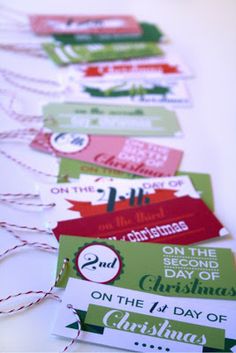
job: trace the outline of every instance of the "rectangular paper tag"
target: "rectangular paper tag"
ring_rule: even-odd
[[[81,34],[69,34],[63,35],[57,34],[53,36],[55,40],[64,44],[86,44],[107,43],[138,42],[160,42],[163,38],[163,34],[161,30],[155,25],[150,23],[142,22],[139,25],[141,29],[142,33],[141,35],[119,34],[118,33],[114,34],[85,34],[87,35]]]
[[[82,341],[94,343],[141,352],[154,352],[159,351],[168,352],[234,352],[230,349],[236,344],[236,337],[234,328],[236,323],[236,311],[230,302],[221,302],[214,300],[178,299],[143,293],[137,291],[100,284],[71,278],[68,283],[59,311],[53,333],[59,335],[73,339],[76,335],[79,327],[77,320],[81,320],[81,332],[78,339]],[[69,310],[68,306],[72,306],[75,311]]]
[[[29,19],[32,30],[37,34],[43,35],[50,34],[58,33],[69,34],[134,34],[138,35],[141,34],[141,30],[140,26],[134,17],[130,16],[108,15],[88,15],[84,16],[66,15],[30,15]]]
[[[65,258],[69,258],[69,262],[66,273],[58,284],[61,287],[65,287],[69,277],[86,280],[98,283],[104,283],[116,286],[169,297],[181,297],[236,300],[236,273],[233,255],[230,249],[213,248],[190,246],[181,246],[161,244],[134,243],[101,239],[91,239],[79,237],[61,236],[60,243],[58,265],[58,272],[60,271]],[[174,301],[178,303],[179,299]]]
[[[127,173],[123,172],[94,165],[94,164],[84,162],[65,158],[61,158],[60,163],[58,179],[58,182],[62,183],[78,179],[83,175],[89,176],[87,175],[102,176],[115,178],[134,179],[142,177]],[[213,212],[214,206],[213,193],[211,179],[210,175],[205,173],[198,173],[177,171],[175,175],[185,175],[189,176],[197,191],[202,199],[206,204]]]
[[[164,47],[165,53],[164,57],[141,58],[137,59],[122,60],[111,62],[103,62],[81,65],[77,65],[70,70],[74,80],[75,80],[77,76],[78,80],[84,79],[84,81],[89,79],[94,80],[102,78],[104,80],[115,80],[130,79],[135,79],[145,77],[146,79],[161,78],[173,78],[171,79],[187,78],[192,76],[190,69],[180,60],[179,56],[174,53],[170,52]]]
[[[31,143],[31,147],[47,153],[53,153],[58,156],[67,158],[76,159],[106,167],[148,177],[169,176],[174,175],[180,163],[183,152],[176,149],[151,143],[141,141],[134,139],[122,137],[106,136],[98,136],[63,133],[48,133],[41,131]]]
[[[211,178],[209,174],[201,173],[185,172],[177,171],[175,176],[188,176],[190,179],[197,192],[200,197],[211,210],[214,211],[213,193],[212,189]],[[101,173],[99,176],[94,175],[92,174],[96,172],[90,166],[81,165],[82,169],[85,170],[84,174],[81,173],[79,179],[81,183],[86,182],[99,184],[105,182],[109,182],[110,186],[115,186],[115,187],[119,184],[121,180],[126,180],[125,182],[130,184],[134,182],[129,179],[141,179],[140,177],[129,175],[129,177],[125,176],[115,176],[113,175],[109,176],[107,170],[102,177]],[[190,191],[186,192],[190,195],[191,193]],[[91,170],[91,174],[89,171]],[[67,162],[66,165],[67,167]]]
[[[169,80],[161,78],[133,78],[127,79],[124,75],[123,79],[113,81],[111,80],[87,80],[80,83],[76,82],[72,87],[69,93],[67,100],[72,101],[86,102],[89,103],[126,105],[157,106],[161,105],[175,107],[191,107],[191,100],[185,82],[180,80]]]
[[[66,158],[61,158],[60,161],[58,178],[58,182],[61,183],[72,181],[76,182],[80,177],[82,175],[86,175],[103,176],[121,178],[133,179],[138,178],[143,178],[132,174],[113,169],[102,167],[94,164]]]
[[[66,44],[66,45],[54,43],[46,43],[42,45],[44,49],[52,60],[59,65],[63,65],[73,63],[80,63],[101,61],[108,60],[126,59],[136,57],[154,56],[159,55],[163,55],[163,51],[158,47],[156,43],[142,42],[137,43],[103,44],[80,45],[76,45]]]
[[[133,180],[132,185],[125,180],[119,180],[119,183],[111,183],[108,179],[101,183],[87,180],[83,182],[66,183],[60,184],[43,184],[37,185],[42,203],[47,204],[56,204],[53,208],[47,210],[45,217],[46,223],[55,226],[58,221],[90,216],[143,205],[147,203],[154,203],[177,197],[176,195],[191,194],[196,196],[196,192],[187,176],[181,177],[172,177],[145,179],[139,179]]]
[[[182,176],[185,175],[189,176],[194,186],[201,198],[209,208],[213,211],[214,211],[214,199],[212,186],[211,177],[209,174],[203,173],[185,172],[181,171],[177,171],[176,175]]]
[[[67,221],[59,222],[57,226],[53,231],[57,239],[63,234],[78,236],[95,237],[103,239],[110,239],[127,241],[132,242],[143,242],[179,244],[190,244],[217,237],[228,235],[228,232],[214,215],[208,208],[201,199],[193,198],[189,196],[175,197],[173,199],[174,194],[167,190],[163,193],[172,194],[167,200],[156,203],[143,206],[120,210],[107,214],[101,214],[89,217]]]
[[[44,122],[44,126],[55,132],[82,133],[88,134],[105,135],[138,136],[173,136],[180,137],[182,134],[175,112],[168,110],[163,107],[151,107],[102,105],[92,104],[64,103],[50,103],[43,107]]]

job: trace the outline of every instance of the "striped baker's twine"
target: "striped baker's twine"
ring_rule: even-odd
[[[23,168],[29,171],[37,174],[41,176],[44,176],[52,178],[58,178],[58,175],[53,174],[51,173],[47,173],[37,169],[25,163],[1,149],[0,150],[0,154],[2,155],[13,162],[17,164]],[[51,154],[55,159],[58,165],[59,165],[60,161],[60,158],[57,157],[56,153],[53,148],[52,148],[49,144],[48,149]],[[34,134],[33,138],[37,138],[37,134]],[[38,130],[31,129],[33,130],[38,132]],[[32,142],[32,137],[31,140],[30,142]],[[30,128],[29,130],[31,130]],[[1,135],[0,137],[1,139]]]
[[[42,297],[41,297],[36,300],[24,305],[22,305],[18,307],[3,311],[3,310],[0,311],[0,315],[8,315],[15,314],[33,307],[34,306],[39,304],[47,298],[49,298],[57,300],[61,303],[61,299],[59,296],[52,292],[53,290],[62,278],[65,273],[66,272],[69,261],[70,260],[66,258],[63,260],[63,264],[61,269],[57,277],[55,282],[48,291],[39,290],[37,291],[30,290],[25,292],[21,292],[14,294],[6,296],[8,297],[0,298],[0,304],[1,304],[10,300],[23,296],[35,295],[42,294]],[[76,320],[78,325],[78,330],[76,335],[67,346],[63,349],[63,353],[68,351],[68,350],[78,339],[81,333],[81,321],[79,316],[74,307],[70,304],[69,305],[68,303],[67,308],[73,311],[74,315],[76,316]]]
[[[30,142],[31,142],[35,139],[39,138],[39,141],[40,139],[40,130],[34,129],[28,128],[30,129],[14,130],[0,133],[0,140],[6,138],[19,138],[23,137],[24,138],[30,136]],[[0,150],[0,154],[2,155],[13,162],[28,170],[41,176],[51,177],[56,178],[59,176],[54,174],[44,172],[32,167],[11,155],[7,152],[1,149]],[[60,160],[57,156],[56,151],[49,145],[45,145],[40,141],[39,144],[43,146],[47,146],[47,149],[55,159],[58,165]]]
[[[38,242],[30,242],[22,238],[22,236],[17,233],[15,229],[15,228],[19,231],[26,231],[35,232],[43,234],[53,235],[52,231],[48,230],[40,229],[36,227],[32,227],[17,225],[5,222],[0,222],[0,227],[4,229],[16,239],[22,244],[20,244],[16,245],[6,250],[2,253],[0,255],[0,260],[15,251],[24,247],[32,247],[40,250],[57,252],[58,248],[52,246],[46,243]]]
[[[39,197],[39,194],[25,193],[0,193],[0,197],[8,197],[21,198],[34,199]]]
[[[7,82],[15,87],[20,89],[25,90],[31,93],[47,96],[59,96],[65,93],[66,89],[64,88],[56,91],[52,91],[36,88],[23,83],[24,84],[22,84],[17,81],[29,82],[32,84],[49,86],[53,87],[57,87],[60,88],[60,83],[56,81],[52,80],[44,79],[39,79],[34,77],[30,77],[22,74],[20,74],[11,70],[7,70],[3,68],[0,68],[0,72],[2,76]]]
[[[44,176],[52,178],[57,178],[58,176],[54,174],[44,172],[30,166],[20,160],[19,160],[13,156],[3,150],[0,149],[0,154],[2,155],[13,162],[17,164],[25,169],[29,171],[37,174],[41,176]]]
[[[0,196],[0,202],[4,204],[8,204],[17,206],[21,206],[34,207],[47,208],[51,208],[56,206],[56,203],[51,203],[47,204],[39,203],[37,204],[35,203],[21,202],[13,200],[10,200],[6,198],[1,198]]]
[[[0,260],[13,252],[14,252],[17,250],[27,246],[37,248],[40,250],[47,251],[57,251],[58,249],[49,245],[45,243],[35,242],[29,242],[25,240],[24,242],[22,239],[22,244],[16,245],[13,247],[8,249],[2,253],[0,255]]]
[[[4,89],[0,88],[0,95],[1,95],[6,97],[10,99],[8,109],[1,101],[0,103],[0,107],[2,111],[12,119],[13,119],[21,123],[42,123],[43,119],[43,115],[39,115],[29,114],[19,113],[15,111],[13,106],[16,100],[17,101],[18,100],[15,93],[11,91]]]
[[[29,44],[0,44],[0,50],[7,51],[16,54],[20,54],[29,56],[43,59],[47,59],[48,57],[41,47],[39,43],[37,48],[35,45]]]
[[[39,132],[39,130],[37,129],[31,128],[27,128],[25,129],[21,129],[6,131],[0,132],[0,140],[15,139],[19,139],[28,140],[29,138],[30,142]]]
[[[57,252],[58,250],[58,248],[54,247],[49,244],[40,242],[29,242],[29,241],[22,238],[22,236],[17,233],[15,229],[13,229],[10,227],[5,225],[3,221],[1,224],[0,222],[0,227],[2,227],[4,229],[16,239],[22,244],[20,244],[16,245],[6,250],[2,253],[0,255],[0,260],[5,257],[5,256],[10,254],[15,251],[24,247],[32,247],[41,250],[46,251],[50,251]],[[27,230],[31,228],[26,227],[28,228],[24,228],[24,230],[27,229]],[[48,235],[48,233],[46,230],[45,233],[47,232]],[[52,234],[52,233],[53,232],[49,233]]]
[[[14,308],[4,311],[0,311],[0,314],[10,314],[17,313],[32,307],[40,303],[48,297],[61,301],[60,297],[51,292],[53,291],[53,290],[56,286],[59,281],[60,281],[67,269],[68,263],[69,263],[69,259],[64,259],[62,267],[57,277],[55,282],[48,291],[34,291],[20,292],[16,294],[10,295],[4,298],[0,298],[0,303],[2,303],[10,300],[17,297],[33,294],[43,294],[43,296],[34,301],[30,302],[31,303],[24,305],[19,306],[21,307]]]
[[[81,321],[79,316],[78,313],[77,313],[75,308],[70,304],[68,304],[67,307],[68,309],[72,310],[77,319],[78,329],[77,334],[71,341],[64,349],[62,352],[64,353],[65,352],[74,344],[79,337],[81,332]]]
[[[0,221],[0,226],[6,228],[15,228],[21,231],[28,231],[40,233],[43,233],[51,235],[53,234],[51,230],[43,229],[41,229],[37,227],[33,227],[22,225],[11,223],[6,222],[4,221]],[[26,194],[29,195],[31,194]]]
[[[35,194],[13,193],[0,193],[0,202],[7,204],[19,206],[29,206],[33,208],[35,207],[46,208],[51,208],[56,206],[56,203],[48,203],[48,204],[32,202],[25,201],[21,201],[22,199],[31,200],[35,200],[40,198],[40,196],[39,194]]]
[[[54,207],[57,205],[54,203],[45,204],[41,203],[29,203],[25,201],[18,201],[22,199],[29,200],[35,200],[40,198],[40,195],[38,194],[22,193],[0,193],[0,202],[2,202],[8,204],[27,206],[38,207],[43,207],[47,208]]]
[[[25,114],[19,113],[12,109],[10,111],[6,112],[9,117],[21,123],[40,123],[40,125],[43,121],[43,116],[41,115]]]

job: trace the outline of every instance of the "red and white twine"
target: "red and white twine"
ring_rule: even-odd
[[[0,222],[0,227],[4,229],[21,243],[21,244],[16,245],[6,250],[2,253],[0,255],[0,260],[5,257],[5,256],[10,254],[15,251],[24,247],[32,247],[40,250],[57,252],[58,248],[51,246],[50,244],[39,242],[33,241],[35,242],[31,242],[22,238],[21,235],[18,234],[14,228],[14,225],[10,225],[10,224],[5,222]],[[21,231],[24,230],[41,232],[42,233],[51,235],[52,233],[51,231],[43,230],[35,228],[31,228],[26,226],[19,226]]]
[[[3,78],[10,84],[20,89],[25,90],[31,93],[42,95],[51,96],[59,96],[65,93],[67,89],[60,89],[61,86],[59,82],[52,80],[44,79],[40,79],[20,74],[11,70],[7,70],[3,68],[0,68],[0,72]],[[40,85],[44,85],[50,87],[57,87],[58,89],[59,90],[54,91],[46,89],[36,88],[31,86],[27,84],[27,82],[33,84]],[[20,83],[18,81],[22,82],[26,82],[26,84]]]
[[[0,50],[7,51],[16,54],[21,54],[37,58],[45,59],[49,58],[48,57],[39,44],[36,46],[32,44],[23,44],[25,45],[19,44],[0,44]]]
[[[31,227],[23,225],[21,225],[10,223],[3,221],[1,221],[0,224],[1,227],[8,228],[15,228],[21,231],[27,231],[40,233],[49,234],[49,235],[53,234],[51,230],[41,229],[37,227]],[[32,194],[28,194],[26,195],[30,195]]]
[[[47,204],[40,203],[36,204],[37,203],[20,202],[15,200],[10,200],[6,198],[1,198],[0,196],[0,202],[4,204],[8,204],[18,206],[25,206],[30,207],[49,208],[55,207],[56,205],[55,203],[51,203]]]
[[[48,177],[57,178],[58,176],[54,174],[44,172],[32,167],[33,166],[28,165],[25,163],[19,160],[3,150],[0,149],[0,154],[7,158],[8,159],[17,164],[25,169],[29,171],[37,174],[41,176],[45,176]]]
[[[10,193],[0,193],[0,202],[7,204],[19,206],[29,206],[33,208],[36,207],[44,208],[48,208],[55,207],[56,205],[56,203],[50,203],[46,204],[42,203],[36,203],[36,200],[40,198],[40,195],[38,194],[32,194],[16,193],[18,194]],[[34,200],[34,202],[30,202],[26,201],[25,200]],[[26,199],[23,201],[22,200],[22,199]]]
[[[15,94],[11,91],[4,89],[0,89],[0,95],[7,97],[9,100],[9,104],[7,108],[1,101],[0,103],[0,107],[4,113],[8,115],[11,119],[15,120],[21,123],[42,123],[43,119],[43,116],[41,115],[27,114],[16,112],[13,107],[14,103],[18,100]]]
[[[22,140],[27,142],[31,142],[34,137],[38,134],[39,130],[37,129],[31,128],[27,128],[29,129],[22,129],[12,130],[8,131],[0,132],[0,140]]]
[[[34,301],[30,302],[29,304],[21,305],[20,307],[14,308],[4,311],[0,311],[0,314],[10,314],[17,313],[32,307],[40,303],[48,297],[61,301],[60,297],[51,292],[53,291],[53,290],[61,279],[66,271],[69,261],[68,259],[64,259],[63,264],[61,270],[58,275],[55,282],[48,291],[36,291],[20,292],[16,294],[10,295],[4,298],[0,298],[0,303],[2,303],[10,300],[17,297],[33,294],[43,294],[43,296]]]
[[[77,313],[75,308],[70,304],[68,304],[67,307],[68,309],[72,310],[77,319],[78,329],[77,334],[65,348],[64,347],[63,353],[67,351],[76,341],[79,337],[81,332],[81,321],[79,316],[78,313]]]

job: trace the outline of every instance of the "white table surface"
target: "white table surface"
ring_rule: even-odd
[[[236,0],[230,0],[85,0],[42,0],[38,1],[26,0],[1,0],[0,3],[31,13],[124,14],[134,15],[141,21],[148,21],[158,24],[171,39],[178,52],[195,73],[195,78],[187,83],[194,103],[192,109],[178,109],[178,115],[185,137],[177,139],[160,138],[151,140],[161,143],[183,149],[185,153],[181,166],[182,170],[210,173],[212,177],[216,215],[231,232],[232,237],[204,243],[208,246],[227,247],[236,251],[236,214],[235,210],[236,198],[235,184],[236,146]],[[43,352],[62,351],[68,341],[51,335],[51,331],[59,303],[49,299],[32,309],[12,316],[0,316],[0,352]],[[34,250],[25,249],[0,261],[0,298],[11,294],[29,290],[48,290],[55,279],[57,255]],[[37,182],[51,182],[55,180],[37,176],[1,156],[0,192],[34,192]],[[0,67],[39,77],[55,77],[59,74],[57,68],[50,60],[33,59],[25,56],[0,52]],[[57,173],[58,166],[54,158],[31,150],[26,144],[12,143],[1,143],[1,148],[29,164],[46,172]],[[19,224],[37,225],[42,227],[42,212],[25,211],[0,204],[1,220]],[[18,90],[14,90],[24,102],[25,112],[39,113],[41,104],[47,102],[48,97],[41,97]],[[79,343],[72,347],[71,351],[88,352],[110,352],[119,350],[99,346]],[[17,241],[1,229],[0,246],[1,252],[17,244]],[[0,131],[20,128],[21,124],[11,121],[1,110]],[[56,245],[56,241],[48,236],[28,234],[27,238],[31,240],[46,241]],[[0,304],[0,311],[9,308],[17,302]],[[12,88],[1,81],[1,87]],[[20,302],[28,303],[29,298],[23,298]]]

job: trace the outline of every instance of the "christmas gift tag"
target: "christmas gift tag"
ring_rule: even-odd
[[[31,143],[31,147],[47,153],[52,153],[59,157],[64,157],[92,163],[109,168],[115,169],[147,177],[168,176],[174,175],[181,161],[183,152],[173,148],[145,142],[134,139],[122,137],[106,136],[95,136],[83,134],[55,133],[49,133],[41,131]]]
[[[196,192],[187,176],[181,177],[173,177],[146,179],[140,179],[134,180],[131,184],[125,180],[121,180],[117,183],[110,184],[109,180],[103,182],[102,185],[93,181],[86,181],[73,183],[53,184],[42,184],[38,185],[39,194],[42,202],[46,204],[54,204],[56,205],[45,213],[45,217],[47,224],[55,226],[58,221],[83,217],[110,212],[121,209],[144,205],[148,203],[155,203],[164,200],[174,198],[181,195],[186,194],[196,195]]]
[[[67,103],[51,103],[43,107],[44,122],[44,126],[55,132],[82,133],[101,135],[145,136],[181,136],[182,134],[175,112],[162,107],[140,107],[105,105],[89,104]]]
[[[60,271],[66,257],[69,261],[68,269],[65,275],[58,284],[61,287],[65,287],[69,277],[100,283],[113,284],[114,286],[131,289],[163,296],[173,297],[180,297],[236,300],[236,274],[233,254],[230,249],[171,245],[136,243],[132,243],[94,239],[62,236],[60,242],[58,265],[58,271]]]
[[[66,182],[70,179],[79,179],[83,174],[87,176],[89,175],[100,176],[104,176],[114,178],[122,178],[129,179],[142,178],[132,174],[119,171],[98,166],[93,164],[75,160],[68,159],[63,157],[60,161],[59,173],[58,178],[58,182]],[[188,175],[193,183],[196,189],[200,195],[202,199],[213,212],[214,208],[213,191],[212,189],[211,178],[209,174],[177,171],[175,175]]]
[[[82,16],[66,15],[30,15],[29,19],[31,27],[34,33],[42,35],[53,34],[57,33],[70,34],[134,34],[138,35],[142,33],[140,26],[134,17],[130,16],[108,15],[88,15]]]
[[[62,336],[73,339],[80,328],[78,340],[126,349],[130,351],[147,352],[157,351],[172,352],[205,352],[209,351],[220,352],[234,352],[231,348],[236,347],[236,336],[234,328],[236,324],[236,311],[231,302],[207,299],[203,300],[180,298],[176,302],[176,298],[164,297],[123,288],[80,280],[71,278],[68,283],[59,311],[53,333]],[[69,310],[72,306],[73,310]]]
[[[98,166],[94,164],[66,158],[61,158],[59,167],[58,182],[63,183],[67,182],[71,180],[75,181],[80,178],[81,175],[86,174],[84,175],[104,176],[121,178],[134,179],[136,176],[132,174],[113,169],[110,169],[103,167]],[[143,178],[138,176],[137,176],[137,178]]]
[[[71,68],[71,77],[75,80],[79,80],[83,79],[86,80],[91,79],[95,80],[101,78],[104,80],[119,80],[124,78],[128,79],[145,77],[150,79],[157,78],[169,78],[173,79],[177,78],[187,78],[192,76],[190,69],[181,61],[178,55],[171,53],[169,54],[165,47],[165,56],[163,57],[142,58],[123,61],[104,62],[92,64],[76,65]]]
[[[191,100],[186,85],[184,81],[176,80],[175,81],[157,78],[146,78],[145,75],[141,78],[134,78],[127,80],[124,74],[124,78],[119,80],[113,81],[109,80],[105,81],[100,79],[96,81],[87,80],[80,83],[67,82],[66,87],[71,87],[66,100],[92,103],[125,105],[129,104],[134,105],[148,105],[146,106],[155,105],[155,106],[162,105],[170,105],[176,107],[189,107],[191,104]]]
[[[139,35],[121,34],[115,33],[117,34],[69,34],[63,35],[57,34],[53,36],[56,41],[65,44],[86,44],[107,43],[138,42],[160,42],[164,36],[162,32],[158,27],[153,24],[148,23],[144,22],[139,23],[142,32],[143,33]]]
[[[158,47],[156,43],[144,42],[138,43],[131,43],[109,44],[76,45],[66,44],[67,45],[52,43],[46,43],[42,45],[44,49],[52,60],[59,65],[63,65],[73,63],[93,62],[100,61],[109,60],[126,59],[136,57],[163,55],[162,50]]]
[[[213,193],[212,188],[211,179],[209,174],[202,173],[184,172],[179,171],[175,174],[179,176],[184,175],[189,177],[200,197],[212,211],[214,210]],[[85,171],[83,175],[82,170],[81,171],[80,177],[80,182],[88,182],[92,183],[94,182],[98,183],[102,183],[109,180],[110,186],[115,186],[120,183],[122,176],[113,175],[109,176],[107,172],[102,175],[97,174],[97,176],[94,171],[89,172],[90,168],[86,170],[86,166],[81,166],[83,170],[85,167]],[[128,178],[136,179],[141,177],[133,176],[130,174]],[[127,180],[127,176],[123,176],[123,180],[125,177]],[[131,184],[134,181],[130,181]]]
[[[135,207],[118,210],[109,214],[105,213],[89,217],[67,221],[58,222],[57,227],[53,231],[57,239],[63,234],[78,236],[95,237],[103,239],[108,239],[121,240],[131,242],[151,242],[177,244],[191,244],[217,237],[229,235],[228,232],[214,215],[208,208],[201,199],[185,196],[178,197],[178,193],[171,193],[165,190],[163,199],[160,198],[159,202],[139,207]],[[166,198],[165,193],[170,194],[170,196]]]
[[[203,173],[199,173],[187,172],[179,171],[175,174],[178,175],[185,175],[189,176],[195,188],[199,194],[201,198],[212,211],[214,211],[214,201],[211,177],[209,174]]]

